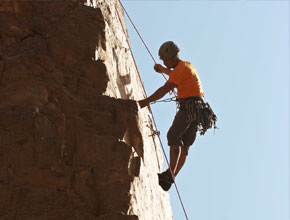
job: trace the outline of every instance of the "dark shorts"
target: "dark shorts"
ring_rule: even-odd
[[[171,126],[167,134],[168,145],[171,146],[175,145],[176,146],[183,146],[187,153],[189,148],[194,142],[196,137],[197,129],[197,125],[196,120],[192,122],[188,123],[186,119],[187,115],[187,113],[185,109],[184,108],[180,108],[180,109],[177,113]]]

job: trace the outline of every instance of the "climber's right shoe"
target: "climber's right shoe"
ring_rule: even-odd
[[[159,179],[159,184],[164,191],[168,191],[171,187],[172,183],[167,181],[163,179]]]
[[[159,174],[158,172],[158,174],[159,184],[164,191],[168,191],[170,188],[173,182],[174,182],[169,169],[164,172]]]
[[[174,182],[170,171],[168,168],[167,170],[157,175],[160,177],[160,178],[168,181],[172,183]]]

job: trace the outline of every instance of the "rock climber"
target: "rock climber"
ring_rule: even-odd
[[[167,134],[167,138],[170,149],[170,164],[168,169],[162,173],[158,174],[159,184],[164,191],[168,191],[173,183],[175,178],[185,163],[189,148],[195,140],[197,131],[200,131],[202,135],[214,124],[217,118],[208,104],[203,102],[204,94],[199,76],[191,63],[180,59],[178,54],[180,50],[178,46],[173,41],[167,41],[161,45],[158,53],[160,58],[164,62],[165,67],[159,64],[155,64],[154,70],[159,73],[164,73],[170,76],[166,83],[150,96],[138,102],[141,108],[142,108],[157,100],[161,99],[166,93],[177,88],[177,101],[179,104],[179,109]]]

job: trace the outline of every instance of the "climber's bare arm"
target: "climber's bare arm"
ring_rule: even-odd
[[[171,70],[166,68],[159,64],[155,64],[154,69],[156,72],[160,73],[164,73],[168,75],[171,73]]]
[[[145,99],[138,101],[141,108],[145,107],[145,106],[149,105],[149,103],[153,102],[160,99],[167,93],[177,87],[177,85],[171,82],[166,82],[163,86],[156,90],[152,95]]]

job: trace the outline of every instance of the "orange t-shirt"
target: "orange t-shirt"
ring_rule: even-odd
[[[204,94],[202,88],[200,79],[196,71],[196,70],[190,62],[180,60],[178,64],[175,68],[176,69],[172,70],[169,76],[168,82],[171,82],[177,85],[178,95],[179,98],[184,98],[194,96],[200,96],[204,97]]]

